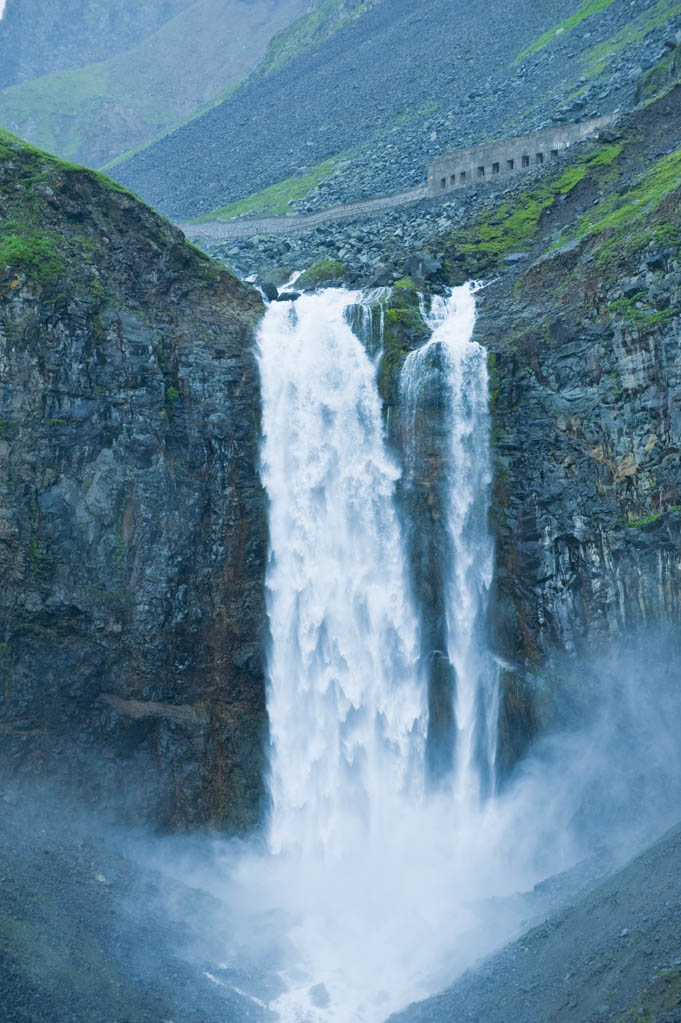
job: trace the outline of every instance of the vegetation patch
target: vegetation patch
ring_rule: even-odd
[[[568,194],[591,172],[598,172],[610,167],[621,153],[622,144],[616,143],[599,148],[596,153],[574,166],[568,167],[557,177],[520,194],[517,198],[487,212],[469,228],[456,232],[449,241],[448,247],[453,251],[455,259],[463,261],[472,273],[489,272],[499,268],[504,256],[512,252],[524,250],[534,239],[542,214],[553,205],[557,198]],[[448,270],[453,270],[450,258]]]
[[[659,0],[653,7],[645,11],[606,40],[589,50],[582,58],[586,73],[592,76],[599,75],[607,70],[613,60],[623,52],[638,45],[652,31],[663,26],[670,20],[681,12],[681,0]]]
[[[665,514],[681,510],[681,506],[676,505],[670,507],[664,511],[660,511],[639,519],[622,519],[621,524],[628,528],[638,528],[647,526],[657,521]]]
[[[609,303],[608,310],[610,314],[622,320],[630,326],[636,328],[646,328],[667,322],[676,313],[670,308],[658,309],[650,303],[647,292],[639,292],[631,298],[622,298]]]
[[[216,220],[227,221],[253,213],[264,215],[282,215],[288,212],[289,203],[306,198],[320,182],[330,177],[341,157],[334,157],[317,165],[304,175],[290,178],[270,186],[250,196],[235,201],[212,212],[193,219],[190,223],[200,223]]]
[[[47,180],[53,172],[66,173],[77,173],[85,175],[96,181],[109,191],[125,195],[140,202],[137,196],[103,173],[61,159],[43,151],[0,127],[0,160],[20,159],[25,165],[19,176],[19,183],[25,187]],[[24,199],[22,206],[27,206]]]
[[[661,972],[627,1010],[617,1017],[616,1023],[651,1023],[665,1013],[673,1014],[664,1018],[675,1018],[681,1001],[681,970],[675,968]]]
[[[625,252],[635,251],[651,241],[675,245],[681,243],[681,235],[677,226],[670,222],[668,213],[663,213],[662,208],[675,193],[681,195],[681,149],[677,149],[658,161],[638,179],[636,183],[625,191],[610,195],[582,217],[564,238],[581,239],[589,235],[601,236],[602,248],[599,260],[601,266]]]
[[[16,272],[22,272],[30,279],[44,285],[53,280],[62,271],[62,264],[56,240],[44,231],[30,230],[22,233],[13,232],[0,236],[0,267],[8,267]]]
[[[4,90],[0,95],[0,116],[3,122],[19,128],[36,119],[36,112],[39,112],[38,129],[35,139],[40,146],[51,151],[60,151],[66,158],[75,155],[80,145],[82,124],[77,119],[95,115],[102,96],[106,95],[110,87],[107,61],[79,69],[61,72],[18,84]],[[65,138],[60,138],[55,132],[53,125],[66,123],[73,125]]]
[[[522,51],[513,61],[513,65],[517,65],[529,55],[539,51],[545,47],[555,38],[576,27],[586,19],[610,6],[613,0],[582,0],[576,12],[544,33],[536,40]]]
[[[297,280],[296,285],[301,287],[314,288],[342,277],[345,269],[343,263],[337,260],[327,259],[320,259],[307,269]]]
[[[102,244],[99,213],[110,219],[110,228],[121,221],[116,212],[134,208],[141,227],[154,233],[155,243],[163,247],[174,269],[190,269],[211,284],[227,273],[204,252],[165,230],[163,221],[130,192],[101,173],[66,162],[47,154],[0,128],[0,162],[4,163],[3,218],[0,227],[0,278],[7,269],[13,276],[8,285],[10,290],[19,286],[23,276],[44,286],[66,272],[79,270],[68,289],[55,287],[43,300],[53,306],[75,290],[91,302],[117,304],[116,295],[105,289],[96,269]],[[76,221],[65,219],[60,208],[62,199],[65,205],[81,211]]]
[[[387,298],[382,300],[384,311],[383,351],[378,370],[378,387],[386,412],[396,405],[399,389],[399,378],[403,363],[407,355],[426,341],[431,334],[421,316],[418,291],[403,286],[393,290]]]

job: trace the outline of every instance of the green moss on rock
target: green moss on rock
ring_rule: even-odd
[[[384,346],[378,373],[378,388],[383,401],[386,414],[395,406],[398,396],[400,370],[407,355],[426,341],[430,333],[421,316],[418,292],[403,285],[394,289],[389,297],[384,300]]]
[[[16,272],[25,273],[27,277],[43,284],[48,283],[58,275],[62,267],[62,262],[56,246],[56,239],[45,231],[27,229],[23,231],[18,224],[11,233],[0,235],[0,268],[8,268]]]
[[[542,216],[559,198],[567,195],[590,174],[598,179],[616,162],[622,151],[620,142],[599,147],[576,165],[565,168],[560,174],[519,193],[511,200],[485,212],[468,227],[457,230],[445,240],[446,254],[445,267],[451,280],[460,278],[463,266],[467,277],[498,272],[506,256],[514,252],[525,251],[534,244]]]
[[[345,270],[344,266],[340,261],[331,259],[320,259],[309,267],[298,279],[296,285],[301,288],[313,289],[320,286],[342,278]]]
[[[671,1019],[667,1013],[674,1014],[675,1019],[681,1000],[681,970],[677,967],[660,972],[643,992],[639,995],[631,1006],[617,1017],[616,1023],[651,1023],[658,1018]],[[660,1015],[665,1012],[664,1018]]]

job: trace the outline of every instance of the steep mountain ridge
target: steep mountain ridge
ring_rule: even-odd
[[[53,0],[48,4],[38,0],[6,0],[3,17],[0,21],[0,88],[52,73],[82,66],[87,63],[105,59],[123,51],[156,31],[179,12],[192,6],[197,0],[118,0],[114,8],[107,0]]]

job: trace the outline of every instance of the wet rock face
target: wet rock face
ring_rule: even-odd
[[[263,800],[263,755],[266,721],[262,648],[265,629],[264,572],[267,541],[266,512],[258,475],[259,383],[253,352],[254,332],[261,310],[261,298],[186,245],[179,233],[131,197],[108,189],[89,174],[69,172],[52,163],[46,168],[52,199],[33,208],[31,230],[53,243],[59,269],[40,281],[27,262],[0,269],[0,685],[1,773],[52,778],[89,799],[123,807],[164,827],[184,827],[209,822],[230,830],[246,830],[259,822]],[[11,198],[11,185],[31,168],[20,154],[2,182]]]
[[[382,351],[378,372],[378,386],[383,400],[387,437],[403,471],[395,493],[406,540],[412,594],[421,623],[421,652],[427,680],[429,721],[426,751],[428,782],[436,789],[447,776],[453,765],[456,726],[454,715],[455,672],[447,654],[447,569],[453,555],[446,519],[448,485],[446,468],[450,455],[449,415],[446,375],[440,346],[434,346],[428,358],[428,371],[418,397],[408,401],[401,387],[401,375],[406,357],[425,343],[432,332],[423,320],[415,281],[407,278],[384,299]]]
[[[607,322],[573,308],[558,316],[545,305],[526,309],[528,323],[514,343],[498,353],[493,407],[496,478],[493,514],[497,540],[496,590],[493,630],[501,657],[513,667],[506,672],[501,750],[508,767],[534,733],[562,717],[575,695],[561,690],[559,664],[588,664],[593,655],[610,640],[626,641],[640,631],[681,622],[681,416],[681,361],[679,357],[679,307],[673,289],[676,260],[668,256],[656,278],[670,293],[677,312],[666,324],[640,328],[616,314]],[[483,312],[480,330],[500,342],[499,326],[492,328]],[[511,326],[497,306],[493,314],[510,332]],[[655,287],[655,274],[645,289]]]
[[[576,720],[599,699],[604,684],[595,664],[609,646],[640,654],[641,642],[657,634],[677,636],[681,617],[681,357],[681,202],[678,139],[681,85],[676,85],[647,105],[624,115],[608,134],[576,156],[568,177],[509,193],[495,217],[484,212],[440,242],[449,268],[478,259],[479,276],[491,282],[479,294],[475,339],[488,348],[494,480],[491,508],[496,557],[489,627],[491,641],[502,665],[498,764],[502,775],[509,772],[538,734]],[[535,221],[514,235],[516,226],[535,201],[541,204]],[[508,252],[523,251],[525,259],[508,261]]]

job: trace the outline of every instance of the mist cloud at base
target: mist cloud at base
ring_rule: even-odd
[[[442,792],[425,804],[382,806],[371,839],[342,855],[324,857],[310,850],[270,857],[263,836],[246,842],[197,833],[182,837],[160,836],[116,823],[113,814],[76,813],[72,798],[59,802],[59,784],[39,790],[3,784],[0,835],[4,899],[21,914],[18,932],[10,915],[0,919],[0,932],[9,923],[19,972],[0,978],[13,997],[42,998],[49,1018],[106,1019],[140,1005],[155,1018],[274,1020],[326,1021],[384,1020],[392,1011],[443,988],[470,965],[570,901],[681,818],[681,706],[676,636],[669,633],[560,671],[561,703],[571,725],[539,742],[496,799],[477,811],[466,811]]]
[[[681,816],[681,755],[677,739],[681,724],[681,700],[674,635],[658,635],[618,653],[611,651],[562,677],[573,698],[574,725],[539,742],[498,797],[476,810],[459,806],[444,792],[421,804],[383,806],[371,833],[362,844],[337,856],[302,849],[271,857],[260,842],[253,845],[216,839],[167,840],[155,852],[160,870],[212,896],[211,909],[201,921],[189,920],[194,936],[185,953],[212,960],[212,983],[236,986],[289,1020],[378,1022],[408,1003],[436,992],[467,968],[650,842]],[[572,872],[547,885],[541,882],[567,871]]]

